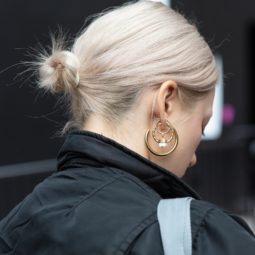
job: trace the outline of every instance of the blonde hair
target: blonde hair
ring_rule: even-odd
[[[39,70],[40,74],[39,85],[53,92],[63,92],[70,95],[70,105],[71,118],[65,128],[74,127],[81,128],[91,114],[97,114],[112,122],[119,122],[147,88],[158,85],[167,80],[175,80],[188,101],[194,101],[214,88],[218,75],[214,57],[208,45],[197,30],[196,26],[187,21],[183,16],[160,2],[144,1],[131,1],[119,7],[114,7],[96,15],[93,20],[76,39],[70,51],[63,49],[63,42],[54,44],[51,54],[42,56]]]

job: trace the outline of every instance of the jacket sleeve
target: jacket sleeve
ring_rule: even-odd
[[[195,207],[191,212],[191,222],[193,229],[192,235],[193,239],[192,245],[193,251],[193,255],[199,255],[203,254],[212,255],[238,255],[242,254],[249,255],[255,255],[255,238],[251,231],[248,227],[240,218],[236,216],[234,217],[227,214],[220,209],[214,206],[207,210],[206,210],[204,214],[196,213]],[[198,215],[204,215],[199,219]]]

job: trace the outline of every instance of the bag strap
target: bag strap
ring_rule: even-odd
[[[164,252],[165,255],[176,255],[174,254],[183,255],[192,255],[192,239],[190,217],[190,205],[192,198],[190,197],[184,197],[186,198],[164,199],[160,200],[157,210],[157,214],[159,223],[163,246]]]

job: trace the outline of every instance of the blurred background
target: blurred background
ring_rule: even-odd
[[[36,88],[35,79],[30,73],[23,73],[27,67],[20,62],[32,60],[26,53],[34,51],[30,48],[38,48],[39,43],[43,45],[50,45],[50,31],[57,31],[60,25],[71,38],[84,26],[86,17],[92,14],[97,13],[108,7],[122,4],[127,1],[110,0],[106,1],[100,0],[89,1],[77,0],[46,0],[42,1],[30,0],[1,0],[0,5],[0,26],[1,30],[0,53],[1,58],[0,65],[0,211],[0,219],[4,216],[33,189],[36,184],[55,171],[55,159],[64,140],[57,133],[63,126],[67,120],[66,110],[58,97],[43,93]],[[199,0],[173,0],[164,2],[183,14],[194,22],[213,50],[222,73],[222,77],[217,86],[217,96],[215,100],[214,117],[206,131],[206,135],[197,152],[198,160],[197,165],[188,171],[184,179],[206,199],[245,218],[253,229],[255,224],[255,76],[255,0],[230,1],[226,0],[203,1]]]

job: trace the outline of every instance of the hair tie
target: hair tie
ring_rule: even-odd
[[[78,72],[76,73],[75,82],[75,88],[77,88],[79,86],[80,82],[80,76]]]
[[[169,6],[169,1],[159,0],[149,0],[147,1],[156,2],[160,2],[165,5],[168,6]]]

